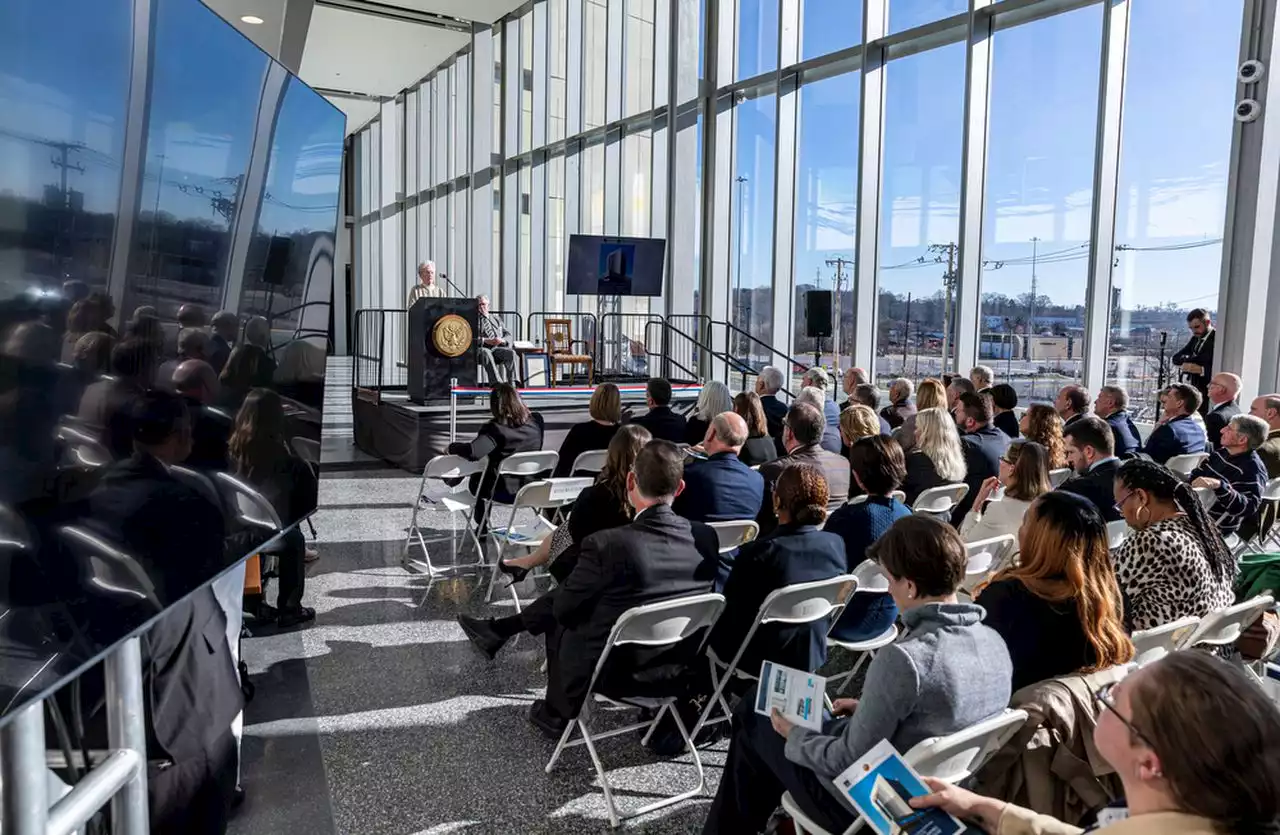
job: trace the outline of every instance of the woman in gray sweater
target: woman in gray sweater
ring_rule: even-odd
[[[958,732],[998,713],[1010,703],[1012,668],[1006,645],[997,633],[982,625],[982,607],[957,601],[956,594],[967,563],[964,544],[951,526],[919,515],[899,519],[868,551],[868,557],[877,561],[888,578],[906,630],[898,642],[880,651],[869,666],[860,698],[834,701],[835,716],[827,720],[821,733],[792,725],[775,712],[771,720],[754,713],[754,692],[739,702],[724,773],[703,833],[760,833],[786,790],[814,821],[833,833],[845,830],[856,816],[852,807],[838,797],[832,780],[882,739],[889,739],[902,753],[926,738]]]

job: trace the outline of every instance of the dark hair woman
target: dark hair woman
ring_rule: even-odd
[[[827,788],[831,781],[885,738],[902,752],[924,739],[969,727],[1004,710],[1010,698],[1010,662],[1002,638],[982,623],[983,610],[975,604],[958,602],[955,593],[964,574],[967,559],[964,544],[951,526],[923,516],[901,518],[872,547],[870,556],[880,564],[907,629],[902,638],[879,651],[869,665],[861,698],[835,700],[833,714],[820,731],[794,726],[775,712],[770,719],[754,713],[754,693],[740,702],[733,723],[734,730],[722,778],[703,833],[738,833],[761,832],[786,790],[805,813],[828,832],[843,832],[853,821],[856,813]]]
[[[1077,671],[1090,672],[1130,661],[1135,651],[1123,628],[1121,600],[1108,550],[1105,524],[1095,505],[1074,494],[1054,491],[1041,496],[1031,506],[1023,520],[1019,535],[1020,565],[998,572],[976,600],[987,612],[985,623],[1003,636],[1013,662],[1013,689]]]
[[[481,426],[473,441],[450,443],[446,452],[474,461],[487,459],[487,467],[483,473],[472,477],[470,488],[477,498],[474,508],[474,517],[481,525],[478,535],[482,537],[487,533],[486,511],[491,491],[494,500],[503,503],[511,503],[520,487],[534,479],[546,477],[550,472],[534,473],[519,477],[507,476],[498,481],[497,471],[501,463],[516,453],[542,450],[544,431],[544,423],[541,415],[531,412],[523,402],[514,386],[508,383],[496,384],[488,396],[492,418]]]
[[[1033,441],[1019,439],[1011,442],[999,462],[999,475],[987,478],[980,487],[972,508],[966,515],[959,530],[966,541],[973,542],[1007,534],[1016,535],[1026,511],[1033,500],[1053,489],[1048,476],[1048,453],[1043,446]],[[987,502],[1003,486],[1003,497],[997,501]]]
[[[1272,835],[1280,831],[1280,759],[1275,753],[1280,746],[1280,711],[1242,667],[1198,652],[1176,652],[1150,664],[1094,695],[1100,711],[1092,738],[1098,752],[1121,779],[1128,814],[1120,822],[1102,825],[1094,831],[1147,835]],[[1083,830],[1023,808],[978,795],[932,778],[924,778],[935,793],[912,801],[915,808],[939,807],[990,832],[1076,834]]]
[[[220,375],[221,384],[218,405],[232,412],[238,410],[252,388],[267,388],[271,386],[273,369],[269,362],[269,358],[263,349],[253,345],[242,344],[232,350]]]
[[[1117,471],[1114,487],[1115,503],[1132,531],[1114,554],[1115,573],[1126,604],[1125,620],[1132,630],[1145,630],[1189,616],[1199,617],[1233,603],[1236,562],[1190,485],[1161,464],[1142,459],[1127,460]]]
[[[308,464],[293,453],[288,444],[289,434],[282,401],[278,394],[266,388],[255,388],[249,391],[236,415],[229,443],[229,457],[233,473],[259,492],[271,503],[285,527],[293,525],[273,551],[279,558],[278,622],[283,628],[314,619],[315,611],[301,605],[304,587],[305,539],[295,524],[315,510],[317,498],[317,476]]]
[[[1014,411],[1018,403],[1018,397],[1015,389],[1007,383],[1000,383],[991,387],[990,394],[992,398],[994,415],[993,424],[1011,438],[1018,438],[1020,434],[1019,421]]]
[[[739,455],[739,459],[750,468],[775,460],[778,456],[776,440],[768,434],[767,420],[760,395],[753,391],[738,393],[733,400],[733,410],[745,420],[748,430],[748,437]]]
[[[559,449],[559,459],[554,473],[555,477],[566,477],[574,474],[573,467],[579,455],[585,452],[607,449],[621,422],[621,402],[620,391],[614,383],[606,382],[597,386],[592,395],[589,405],[589,420],[572,425]]]
[[[1021,419],[1019,426],[1022,436],[1041,445],[1047,450],[1049,457],[1049,470],[1058,469],[1068,466],[1063,435],[1063,422],[1053,406],[1041,403],[1030,405]]]

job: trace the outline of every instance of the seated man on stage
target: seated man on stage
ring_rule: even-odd
[[[518,383],[515,372],[515,353],[511,346],[511,335],[500,319],[490,314],[488,297],[480,294],[477,298],[478,305],[480,338],[479,361],[484,368],[491,386],[501,382],[508,382],[514,385]],[[498,372],[499,365],[505,370],[505,376],[500,376]]]

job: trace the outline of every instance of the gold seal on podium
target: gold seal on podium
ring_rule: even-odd
[[[443,355],[451,358],[460,356],[470,348],[473,338],[472,328],[462,316],[455,314],[448,314],[438,319],[432,330],[432,341],[437,350]]]

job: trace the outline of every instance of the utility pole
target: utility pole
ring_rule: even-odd
[[[836,270],[836,275],[833,281],[834,286],[833,311],[833,344],[834,368],[837,375],[841,374],[841,294],[844,277],[843,270],[846,264],[852,267],[854,261],[839,256],[834,259],[827,259],[825,263],[829,267],[835,266]]]
[[[62,204],[58,208],[67,212],[67,224],[66,231],[68,247],[67,262],[72,258],[70,252],[74,247],[74,233],[75,213],[72,206],[68,177],[71,170],[82,174],[86,171],[82,164],[69,162],[70,151],[77,151],[85,147],[82,143],[74,143],[46,141],[43,143],[54,149],[55,155],[51,157],[51,164],[60,170],[59,198]],[[63,275],[65,268],[59,255],[62,232],[61,218],[59,218],[54,247],[55,260],[59,265],[59,273],[63,279],[70,275]]]
[[[1035,335],[1035,312],[1038,288],[1036,271],[1038,254],[1038,237],[1032,237],[1031,241],[1033,245],[1033,253],[1031,265],[1031,270],[1029,314],[1029,337]]]
[[[911,317],[912,294],[909,291],[906,308],[906,314],[904,320],[903,347],[903,352],[902,375],[906,376],[906,371],[910,331]]]
[[[946,373],[948,369],[951,337],[952,303],[952,294],[955,288],[957,280],[955,265],[957,258],[958,246],[954,241],[946,244],[935,244],[928,247],[929,251],[937,253],[936,261],[940,263],[945,254],[947,269],[943,277],[944,293],[943,339],[942,350],[942,373]]]

